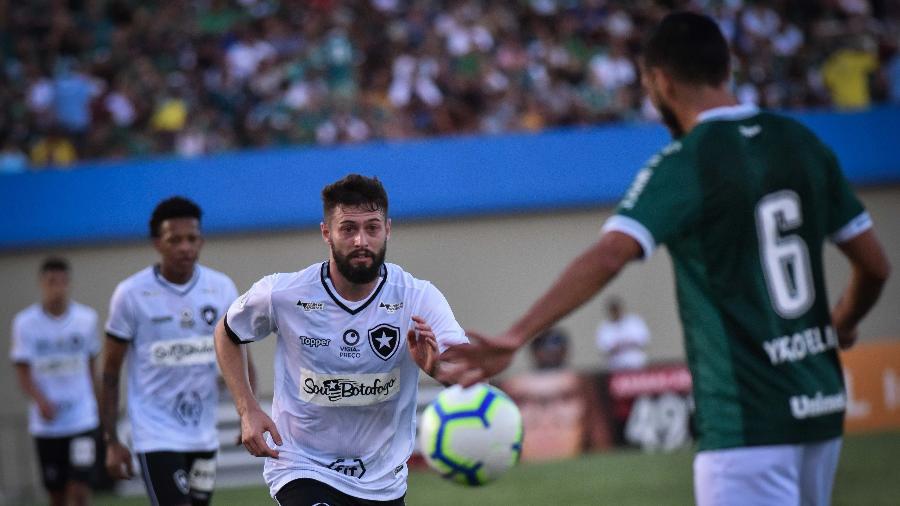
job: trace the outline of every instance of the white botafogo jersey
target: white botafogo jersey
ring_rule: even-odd
[[[390,501],[406,493],[407,461],[414,447],[416,401],[419,369],[406,348],[406,334],[414,325],[410,316],[422,316],[434,330],[441,352],[451,345],[468,342],[444,296],[429,282],[417,279],[394,264],[385,264],[374,292],[363,301],[351,302],[341,298],[330,281],[327,261],[298,272],[265,276],[233,303],[226,316],[226,325],[231,339],[243,343],[259,340],[274,332],[276,337],[273,419],[283,440],[278,459],[266,458],[264,476],[273,496],[282,486],[295,479],[309,478],[325,483],[357,498]]]
[[[55,418],[49,421],[41,417],[36,403],[31,402],[29,410],[29,432],[36,437],[67,437],[96,428],[98,423],[97,405],[91,378],[90,359],[99,354],[100,344],[97,329],[97,314],[92,308],[71,301],[66,312],[58,317],[48,314],[39,303],[20,311],[13,320],[10,356],[13,363],[28,363],[34,383],[57,410]]]
[[[156,451],[207,451],[217,449],[216,410],[218,399],[218,371],[215,358],[213,335],[215,325],[238,295],[232,280],[224,274],[197,264],[191,281],[183,285],[172,284],[163,278],[157,266],[145,268],[120,283],[112,296],[106,333],[114,338],[131,343],[127,355],[128,380],[127,393],[128,412],[132,428],[133,450],[142,453]]]

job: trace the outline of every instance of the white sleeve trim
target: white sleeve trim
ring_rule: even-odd
[[[833,243],[838,244],[851,240],[871,228],[873,224],[872,220],[868,212],[864,211],[852,219],[842,227],[832,234],[830,238]]]
[[[645,226],[635,219],[621,215],[612,215],[603,225],[600,232],[601,236],[606,233],[613,231],[617,231],[625,234],[635,239],[641,246],[644,253],[643,257],[645,260],[651,257],[656,247],[656,243],[651,233]]]

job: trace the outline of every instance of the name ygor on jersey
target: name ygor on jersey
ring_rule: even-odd
[[[818,327],[811,327],[792,334],[778,337],[764,342],[763,346],[772,364],[776,365],[787,362],[794,362],[802,360],[808,356],[822,353],[837,347],[838,343],[836,334],[832,326],[826,325],[824,331]]]
[[[371,405],[390,400],[400,391],[399,369],[394,369],[386,373],[358,374],[330,374],[318,373],[305,369],[301,369],[299,396],[301,400],[321,406],[358,406]]]

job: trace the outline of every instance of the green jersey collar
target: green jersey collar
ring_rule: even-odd
[[[740,104],[738,105],[717,107],[710,109],[704,111],[697,116],[698,123],[715,120],[720,120],[733,121],[745,119],[754,116],[760,112],[759,108],[755,105],[751,104]]]

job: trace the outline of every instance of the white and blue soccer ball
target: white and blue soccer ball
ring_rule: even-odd
[[[429,466],[446,478],[458,483],[475,486],[487,483],[497,478],[518,462],[521,453],[523,433],[522,417],[516,405],[505,393],[490,385],[481,383],[465,389],[457,385],[445,389],[426,407],[421,416],[419,427],[419,440],[421,452]]]

